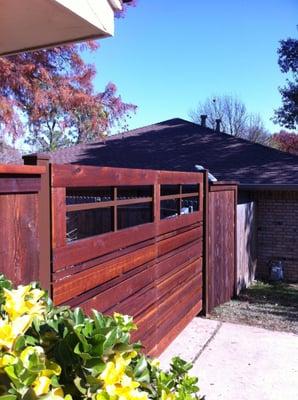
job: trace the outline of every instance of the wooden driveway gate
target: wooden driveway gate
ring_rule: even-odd
[[[208,184],[208,201],[206,213],[206,236],[209,240],[206,240],[207,249],[206,254],[207,274],[207,295],[204,300],[205,300],[204,308],[206,313],[210,313],[214,308],[232,299],[236,293],[237,279],[237,184],[234,182],[216,182]]]
[[[169,343],[202,308],[202,262],[203,240],[203,173],[172,172],[92,167],[73,165],[51,165],[52,243],[52,280],[53,296],[55,304],[68,304],[72,306],[80,306],[89,313],[93,308],[109,314],[116,311],[134,316],[139,329],[134,335],[134,339],[141,339],[147,352],[152,355],[158,355]]]

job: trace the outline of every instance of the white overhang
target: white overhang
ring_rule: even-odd
[[[16,53],[23,51],[49,47],[66,43],[71,42],[108,37],[114,35],[114,12],[121,10],[122,4],[122,0],[0,0],[0,55],[4,55]]]

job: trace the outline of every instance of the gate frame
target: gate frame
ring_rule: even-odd
[[[234,203],[233,207],[234,211],[234,218],[233,222],[234,228],[234,246],[233,269],[234,273],[233,288],[233,292],[231,298],[226,300],[227,301],[234,297],[237,293],[237,209],[238,187],[238,182],[234,181],[221,181],[209,182],[208,177],[208,171],[206,171],[205,176],[205,214],[204,218],[205,222],[205,271],[204,275],[205,279],[204,282],[205,292],[204,299],[205,303],[205,307],[203,307],[203,312],[205,316],[209,314],[213,309],[210,305],[209,298],[210,294],[208,289],[209,285],[209,273],[212,266],[212,257],[209,255],[214,251],[214,247],[211,247],[209,242],[210,220],[210,192],[219,192],[232,191],[234,196]],[[221,304],[217,304],[217,306]]]

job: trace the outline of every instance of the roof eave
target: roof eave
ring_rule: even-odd
[[[114,12],[122,10],[122,0],[87,0],[75,0],[27,0],[25,1],[13,0],[8,1],[0,0],[1,9],[0,18],[0,56],[61,45],[66,43],[75,42],[91,39],[98,39],[113,36],[114,32]]]

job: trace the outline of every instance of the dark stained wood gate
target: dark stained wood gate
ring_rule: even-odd
[[[26,284],[37,279],[45,285],[40,267],[40,214],[39,199],[41,188],[42,177],[47,172],[44,167],[16,165],[0,165],[0,273],[5,275],[9,279],[13,281],[15,285]]]
[[[206,261],[207,265],[206,284],[207,289],[205,299],[205,306],[204,304],[205,313],[211,312],[213,308],[230,300],[236,293],[237,244],[237,184],[232,182],[215,182],[206,185],[210,187],[206,191],[207,200],[206,211],[206,234],[208,241],[206,244]]]
[[[134,335],[134,339],[141,339],[148,354],[158,355],[202,308],[203,224],[203,173],[189,173],[90,167],[71,165],[51,165],[52,228],[52,272],[53,296],[55,304],[67,304],[81,307],[89,313],[93,308],[109,314],[116,311],[134,316],[139,329]]]

